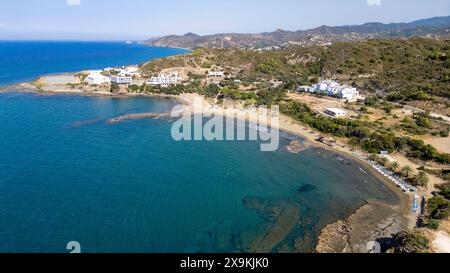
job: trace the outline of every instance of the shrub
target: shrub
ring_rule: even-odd
[[[447,218],[449,214],[449,201],[444,198],[445,197],[439,196],[435,196],[428,200],[427,205],[427,212],[429,216],[430,219],[439,219],[439,220]]]
[[[430,219],[432,220],[429,220],[426,226],[427,228],[431,229],[436,230],[438,229],[440,225],[440,221],[435,219]]]
[[[401,232],[393,236],[394,246],[394,253],[429,253],[429,243],[428,239],[417,233],[411,232]]]
[[[114,94],[118,93],[120,90],[120,86],[116,83],[112,83],[111,85],[110,92]]]

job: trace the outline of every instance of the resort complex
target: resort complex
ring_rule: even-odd
[[[174,73],[163,74],[156,76],[151,77],[147,82],[148,85],[155,86],[167,87],[173,85],[180,84],[182,79],[178,74],[177,72],[172,72]]]
[[[364,99],[356,88],[351,87],[347,85],[341,85],[335,81],[331,80],[323,80],[318,83],[312,86],[299,86],[297,90],[300,92],[306,92],[323,94],[334,97],[350,101],[355,101],[359,99]]]
[[[167,87],[179,84],[182,82],[182,78],[177,72],[163,73],[159,75],[150,77],[148,80],[143,80],[138,66],[129,66],[128,67],[114,68],[106,68],[102,70],[95,70],[89,71],[84,81],[90,85],[100,85],[114,83],[112,84],[124,85],[128,86],[132,84],[142,86],[144,83],[151,86]]]

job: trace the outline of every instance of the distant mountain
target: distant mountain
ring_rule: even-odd
[[[251,34],[229,33],[202,36],[192,33],[188,33],[182,36],[174,35],[149,39],[146,43],[155,46],[193,48],[205,47],[212,48],[231,48],[235,47],[252,48],[279,47],[291,44],[302,45],[323,44],[341,41],[358,41],[373,38],[391,38],[423,36],[446,37],[450,37],[450,16],[445,17],[437,17],[415,21],[410,23],[396,23],[386,24],[375,22],[367,23],[360,25],[330,26],[321,26],[310,30],[288,31],[279,29],[273,32],[268,32],[256,34]]]
[[[432,18],[415,21],[409,24],[412,27],[426,26],[429,27],[448,27],[450,23],[450,16],[446,16],[448,17],[434,17]]]

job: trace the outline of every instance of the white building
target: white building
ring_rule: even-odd
[[[137,66],[128,66],[121,69],[119,75],[122,76],[138,76],[140,75],[139,71],[139,67]]]
[[[86,82],[91,85],[99,85],[112,82],[111,81],[110,78],[105,76],[101,74],[101,71],[90,71],[89,75],[86,77],[85,82]]]
[[[171,85],[175,85],[180,83],[181,82],[181,78],[176,71],[175,73],[166,74],[162,74],[158,76],[151,77],[147,82],[147,84],[155,86],[159,86],[166,87]]]
[[[106,68],[102,71],[108,72],[112,74],[124,77],[131,77],[135,76],[139,77],[140,76],[139,67],[134,65],[132,66],[122,67],[118,68],[114,68],[108,67],[110,68]]]
[[[269,82],[273,85],[271,86],[275,88],[280,86],[284,83],[281,81],[280,81],[273,80]]]
[[[311,92],[311,89],[313,89],[309,86],[299,86],[297,89],[298,92]]]
[[[110,78],[111,82],[119,84],[131,84],[132,82],[132,77],[126,76],[111,76]]]
[[[332,96],[351,101],[354,101],[362,97],[357,89],[347,85],[341,85],[335,81],[329,80],[323,80],[317,84],[310,87],[308,86],[299,86],[298,89],[299,92],[303,92],[320,93],[325,94],[329,96]]]
[[[348,87],[347,88],[343,88],[340,92],[340,96],[343,100],[344,99],[351,101],[356,100],[361,97],[359,92],[356,88],[352,88]]]
[[[213,78],[223,78],[224,76],[224,72],[222,71],[209,71],[208,73],[208,77]]]
[[[341,109],[337,108],[327,108],[325,111],[325,113],[333,117],[343,117],[347,115],[347,112]]]

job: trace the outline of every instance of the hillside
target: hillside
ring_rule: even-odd
[[[273,32],[268,32],[256,34],[250,34],[230,33],[201,36],[196,34],[190,33],[181,36],[173,35],[164,37],[160,37],[149,39],[146,43],[153,46],[180,47],[193,49],[206,47],[211,48],[258,48],[286,46],[291,44],[308,46],[313,45],[325,44],[331,42],[359,41],[367,39],[380,38],[405,38],[430,36],[439,37],[450,37],[450,16],[446,17],[437,17],[415,21],[410,23],[397,23],[385,24],[376,22],[359,25],[333,26],[322,26],[313,29],[302,31],[286,31],[280,29]]]
[[[363,41],[354,43],[342,42],[327,46],[294,47],[279,51],[262,51],[231,49],[197,49],[190,54],[172,57],[153,61],[143,66],[144,72],[149,75],[168,68],[181,67],[196,69],[207,69],[214,65],[222,67],[232,78],[241,80],[243,84],[249,85],[256,81],[281,80],[286,83],[299,84],[308,84],[316,81],[320,78],[331,78],[357,87],[367,94],[378,94],[392,101],[399,102],[430,101],[432,107],[441,107],[448,110],[450,95],[450,40],[443,41],[431,39],[415,38],[411,39],[387,39]]]

